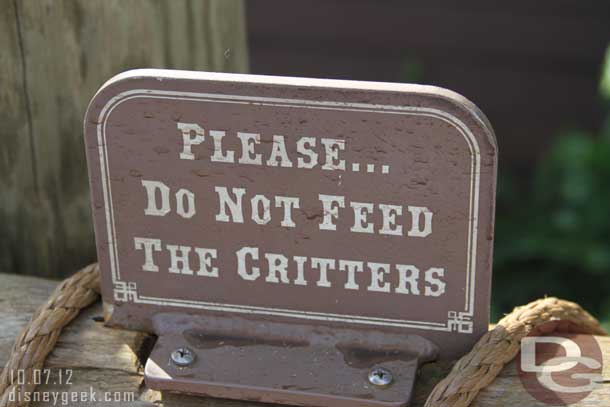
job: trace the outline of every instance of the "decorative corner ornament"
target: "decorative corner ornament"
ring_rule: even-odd
[[[429,86],[162,70],[134,70],[113,77],[93,97],[85,118],[85,135],[99,263],[108,324],[155,333],[159,337],[144,370],[149,387],[218,397],[315,406],[402,406],[409,402],[418,365],[424,362],[458,357],[471,348],[488,327],[497,157],[497,148],[491,125],[474,105],[453,92]]]

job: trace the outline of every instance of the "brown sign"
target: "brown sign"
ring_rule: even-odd
[[[488,327],[497,146],[490,125],[476,107],[453,92],[426,86],[152,70],[138,70],[119,75],[103,86],[92,101],[84,121],[99,261],[103,276],[103,293],[112,324],[158,332],[182,315],[203,318],[227,339],[242,331],[255,336],[257,322],[293,326],[298,335],[289,338],[292,344],[311,340],[310,326],[345,334],[354,340],[376,334],[369,349],[395,335],[426,340],[442,357],[454,357],[467,351]],[[207,329],[203,325],[194,337],[181,332],[181,338],[196,348]],[[207,390],[210,395],[232,396]]]

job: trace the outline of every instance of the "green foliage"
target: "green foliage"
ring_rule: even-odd
[[[504,174],[500,175],[494,265],[494,290],[493,297],[496,311],[507,312],[514,306],[545,295],[555,295],[575,300],[597,314],[610,311],[610,131],[597,138],[577,131],[571,131],[560,136],[548,155],[536,168],[533,179],[523,182],[517,182]]]
[[[516,306],[546,295],[560,296],[577,302],[610,325],[610,122],[596,135],[574,130],[561,134],[543,160],[537,164],[532,178],[518,177],[500,171],[498,185],[492,318],[496,319]],[[600,93],[610,103],[610,47],[601,79]]]
[[[610,47],[608,47],[606,51],[604,63],[602,67],[602,71],[600,83],[600,92],[602,96],[606,101],[606,102],[610,102]]]
[[[404,82],[413,83],[424,83],[425,79],[425,70],[424,65],[420,58],[414,55],[404,56],[401,65],[401,77]]]

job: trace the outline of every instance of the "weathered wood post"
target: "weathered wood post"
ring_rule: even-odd
[[[103,82],[118,72],[137,67],[159,67],[215,71],[244,72],[247,68],[243,5],[240,0],[172,1],[135,0],[130,2],[98,0],[94,1],[0,0],[0,271],[55,276],[65,275],[94,258],[95,254],[81,122],[88,102]]]

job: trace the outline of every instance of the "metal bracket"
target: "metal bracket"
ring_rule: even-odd
[[[295,405],[347,407],[404,406],[409,402],[419,365],[437,358],[438,349],[433,343],[417,335],[390,334],[373,330],[360,330],[253,320],[231,316],[199,316],[171,313],[155,315],[153,322],[158,339],[145,367],[145,381],[151,389],[175,391],[215,397]]]

